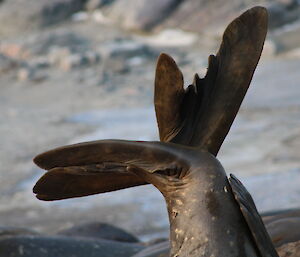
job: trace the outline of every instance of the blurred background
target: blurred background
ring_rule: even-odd
[[[168,220],[163,199],[153,186],[144,186],[106,194],[55,202],[43,202],[36,199],[31,189],[43,172],[32,164],[32,158],[39,153],[61,145],[90,140],[112,138],[144,140],[158,140],[158,134],[153,105],[153,90],[156,60],[160,52],[165,52],[174,57],[185,77],[185,85],[191,84],[194,72],[204,76],[207,68],[207,57],[217,51],[223,31],[229,22],[251,6],[260,5],[267,7],[269,12],[269,31],[262,57],[245,100],[219,155],[221,161],[227,171],[236,174],[245,184],[253,196],[260,211],[300,207],[300,20],[300,0],[233,0],[227,1],[215,0],[19,0],[0,0],[0,7],[0,165],[0,226],[30,227],[40,232],[51,234],[74,225],[94,221],[107,222],[126,229],[145,240],[168,234]]]

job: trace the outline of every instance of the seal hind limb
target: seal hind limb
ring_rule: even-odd
[[[243,215],[247,223],[253,237],[260,252],[262,257],[279,257],[276,251],[269,235],[267,231],[259,213],[258,212],[254,202],[251,195],[240,181],[232,174],[230,174],[229,182],[231,186],[232,191],[238,204]]]
[[[222,42],[216,56],[211,55],[208,60],[208,69],[204,78],[200,78],[196,73],[193,84],[184,89],[184,85],[182,73],[172,58],[165,54],[161,54],[158,60],[156,69],[154,103],[161,141],[172,142],[186,145],[197,146],[210,152],[216,156],[230,128],[250,84],[254,72],[260,57],[267,32],[268,17],[267,10],[263,7],[254,7],[245,12],[229,24],[224,33]]]

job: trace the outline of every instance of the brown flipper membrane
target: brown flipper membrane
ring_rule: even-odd
[[[140,142],[120,140],[102,140],[93,142],[71,145],[57,148],[39,155],[34,160],[36,164],[42,168],[49,170],[36,184],[33,190],[39,199],[46,200],[56,200],[107,192],[139,185],[147,184],[147,182],[133,173],[128,172],[127,167],[136,167],[151,173],[157,170],[162,170],[177,163],[183,166],[188,165],[182,161],[178,160],[181,147],[173,144],[157,142]]]
[[[57,200],[85,196],[113,191],[135,186],[146,184],[146,182],[133,174],[126,172],[98,170],[100,172],[90,172],[89,167],[82,169],[80,166],[76,167],[60,167],[52,169],[42,176],[34,187],[33,192],[37,194],[37,198],[41,200]]]
[[[181,91],[181,78],[178,82],[174,81],[175,76],[172,74],[179,74],[177,66],[173,63],[167,67],[168,62],[164,61],[164,68],[162,73],[161,69],[161,58],[159,59],[156,77],[161,78],[156,80],[155,87],[155,91],[160,93],[155,93],[155,102],[161,140],[187,145],[196,146],[207,150],[216,156],[232,124],[251,81],[255,69],[259,60],[267,31],[267,12],[265,8],[261,7],[254,7],[244,13],[232,22],[225,30],[220,48],[216,56],[209,56],[209,66],[205,78],[201,79],[197,78],[191,86],[185,91]],[[164,122],[163,118],[167,116],[160,113],[169,113],[165,110],[169,110],[170,116],[175,118],[169,122]],[[178,111],[180,116],[173,115]],[[176,95],[172,100],[171,95]],[[163,58],[167,59],[164,54]]]
[[[180,108],[182,100],[184,95],[183,83],[183,76],[180,70],[175,62],[171,57],[163,53],[159,56],[157,64],[155,79],[155,83],[154,102],[159,131],[160,136],[160,140],[166,142],[170,141],[177,133],[180,128],[181,123],[180,116]]]

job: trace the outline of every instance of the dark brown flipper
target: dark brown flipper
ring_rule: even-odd
[[[254,202],[251,196],[247,190],[243,185],[234,175],[230,174],[229,181],[234,195],[236,200],[247,223],[254,240],[261,255],[261,257],[279,257],[276,251],[268,233],[265,227],[260,215],[257,210]]]
[[[181,104],[185,91],[183,88],[184,83],[182,74],[174,60],[168,55],[163,53],[159,57],[157,63],[155,81],[154,103],[158,125],[160,138],[161,141],[166,142],[172,141],[173,137],[177,134],[181,128],[182,123],[181,112]]]
[[[182,166],[186,166],[185,162],[178,160],[178,152],[182,147],[167,143],[155,142],[140,142],[117,140],[104,140],[87,143],[83,143],[61,147],[44,153],[37,156],[34,161],[37,165],[44,169],[49,170],[36,184],[33,191],[40,200],[56,200],[89,195],[117,190],[138,185],[146,184],[145,180],[134,174],[127,171],[127,167],[136,167],[145,171],[152,173],[158,170],[163,170],[169,167],[173,167],[175,162]]]
[[[115,170],[110,171],[111,169],[107,171],[104,169],[97,169],[97,167],[92,168],[91,166],[75,166],[73,167],[60,167],[52,169],[42,176],[34,187],[33,192],[37,194],[37,198],[41,200],[58,200],[70,198],[86,196],[101,193],[109,192],[145,184],[145,181],[138,177],[125,171],[122,171],[116,166]]]
[[[267,30],[267,12],[265,8],[261,7],[254,7],[244,13],[230,24],[225,31],[223,36],[223,40],[217,55],[209,57],[209,66],[205,78],[201,79],[196,75],[193,85],[189,86],[186,90],[182,90],[182,84],[181,73],[172,58],[164,54],[160,56],[157,67],[155,85],[155,101],[157,117],[161,140],[187,145],[196,146],[206,149],[213,154],[217,154],[232,124],[251,81],[254,72],[261,54]],[[179,109],[180,118],[176,113]],[[170,121],[171,116],[175,118]],[[176,82],[174,78],[179,79]],[[169,120],[168,124],[165,120]]]
[[[181,144],[197,146],[206,149],[216,155],[231,125],[252,77],[255,68],[260,55],[266,31],[267,16],[264,8],[256,7],[245,13],[229,25],[225,32],[222,45],[216,57],[212,56],[209,59],[209,66],[207,74],[204,80],[195,75],[194,84],[184,91],[182,74],[172,59],[166,55],[161,55],[157,68],[155,101],[161,140]],[[77,197],[76,186],[80,196],[115,190],[145,184],[142,180],[135,175],[126,173],[125,168],[118,164],[110,170],[114,175],[100,168],[95,173],[95,167],[100,161],[96,142],[73,146],[63,147],[38,156],[35,160],[36,164],[47,170],[56,169],[51,171],[51,181],[55,184],[59,179],[63,180],[60,194],[64,198]],[[46,180],[44,187],[51,191],[50,181]],[[119,150],[122,158],[127,151],[126,147]],[[93,175],[83,176],[82,169]],[[42,182],[50,173],[47,173],[39,182],[42,187]],[[39,196],[46,199],[46,194],[40,192]],[[93,178],[101,178],[102,182],[95,182]],[[116,161],[111,159],[105,161],[111,163]],[[36,185],[35,192],[40,189]],[[61,199],[57,194],[55,199]],[[167,87],[163,81],[167,81]],[[139,156],[140,152],[134,152]],[[107,174],[102,176],[101,172]],[[67,185],[69,182],[72,187]]]

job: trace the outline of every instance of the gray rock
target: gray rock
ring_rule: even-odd
[[[234,17],[241,13],[241,9],[245,9],[247,5],[247,0],[233,0],[225,2],[221,0],[208,1],[206,0],[185,0],[166,20],[162,25],[164,27],[180,28],[185,30],[197,32],[201,32],[210,30],[215,31],[215,30],[225,26],[231,21],[233,16]],[[255,0],[251,2],[251,5],[255,5],[259,1]],[[219,30],[223,31],[223,28]]]
[[[88,64],[86,58],[83,56],[79,54],[73,54],[68,56],[67,56],[61,59],[60,63],[59,63],[58,67],[65,71],[69,71],[75,68],[77,68],[85,66]]]
[[[67,49],[63,48],[59,49],[59,48],[52,52],[49,56],[49,60],[52,64],[65,71],[69,71],[73,69],[78,68],[85,67],[97,64],[100,60],[100,56],[98,53],[90,51],[85,53],[70,53]]]
[[[268,7],[269,19],[269,28],[273,29],[295,21],[299,19],[300,13],[300,9],[299,5],[297,1],[289,1],[285,3],[276,3],[271,2]]]
[[[33,230],[27,228],[13,227],[0,226],[0,237],[8,236],[25,235],[38,235],[39,233]]]
[[[143,0],[123,0],[115,3],[109,14],[112,19],[116,19],[125,28],[142,30],[151,28],[157,25],[161,27],[182,29],[195,32],[212,31],[217,35],[224,30],[224,27],[236,16],[247,9],[255,5],[261,5],[262,0],[233,0],[225,2],[222,0],[206,1],[208,0],[184,0],[186,1],[158,0],[151,1]],[[270,16],[269,22],[270,28],[275,28],[299,19],[299,0],[267,0],[262,4],[268,8]]]
[[[121,242],[136,243],[140,241],[134,236],[125,231],[124,230],[109,224],[104,223],[94,222],[95,223],[90,223],[76,226],[58,232],[57,234],[75,237],[85,237],[99,239],[103,239],[117,241]]]
[[[93,11],[106,5],[110,4],[115,0],[88,0],[86,4],[85,9],[89,11]]]
[[[36,83],[44,81],[47,77],[48,76],[44,73],[33,67],[31,67],[27,66],[29,67],[24,67],[20,68],[17,74],[17,77],[19,81],[29,81],[36,82]]]
[[[123,0],[121,1],[117,1],[113,6],[109,15],[111,17],[118,20],[121,24],[123,26],[128,29],[141,30],[147,30],[151,28],[156,25],[168,16],[182,1],[182,0],[128,0]]]
[[[35,55],[44,55],[48,54],[52,51],[58,49],[68,49],[68,51],[73,53],[84,52],[88,50],[90,46],[88,41],[86,38],[71,32],[56,32],[54,33],[49,33],[42,35],[38,35],[38,37],[31,39],[31,41],[26,43],[27,47],[29,48],[31,53]]]
[[[102,44],[99,50],[104,57],[111,58],[121,58],[126,59],[138,56],[143,56],[149,58],[153,58],[157,56],[158,54],[155,50],[151,48],[144,44],[131,40],[119,40],[117,39],[110,42],[105,43],[107,44]]]
[[[134,57],[139,63],[143,63],[144,60],[156,58],[158,54],[155,50],[151,48],[144,44],[131,40],[117,40],[119,39],[104,43],[100,46],[99,51],[103,57],[103,69],[105,80],[107,76],[113,75],[115,73],[125,73],[129,71],[131,67],[134,67]]]
[[[115,73],[123,74],[128,72],[130,71],[130,67],[127,64],[125,60],[121,59],[117,59],[111,58],[113,59],[106,59],[103,64],[103,71],[106,75],[110,76],[114,76]],[[104,76],[105,78],[105,75]]]
[[[298,23],[293,24],[293,26],[289,26],[289,28],[283,29],[278,29],[272,34],[271,35],[272,41],[276,44],[277,48],[277,52],[280,53],[287,52],[298,48],[300,44],[300,22],[296,22]]]
[[[17,62],[14,60],[2,54],[0,54],[0,74],[3,73],[7,72],[11,70],[17,66]]]
[[[43,69],[48,68],[50,67],[50,63],[47,57],[45,56],[39,56],[35,58],[34,57],[31,61],[30,59],[30,63],[34,68],[39,69]]]
[[[135,244],[118,242],[106,240],[96,240],[80,238],[74,238],[63,236],[16,236],[14,237],[6,237],[0,239],[0,257],[20,257],[18,256],[27,257],[71,257],[114,257],[118,256],[121,257],[129,257],[145,248],[141,245]]]
[[[33,28],[39,28],[58,23],[65,20],[70,17],[73,13],[77,12],[83,9],[85,0],[25,0],[10,0],[5,2],[1,5],[0,14],[0,20],[1,24],[5,24],[5,26],[1,26],[0,33],[13,33],[25,31],[29,30]]]

